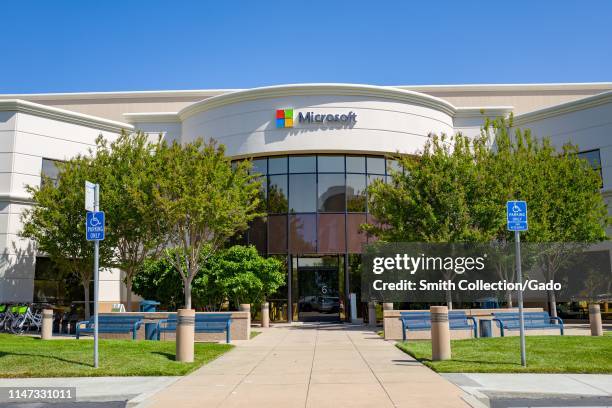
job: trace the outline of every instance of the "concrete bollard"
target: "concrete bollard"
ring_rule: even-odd
[[[384,311],[388,310],[392,310],[394,309],[393,304],[394,303],[383,303],[383,309]]]
[[[449,325],[448,310],[448,306],[430,306],[431,322],[432,359],[434,361],[449,360],[451,357],[450,330]]]
[[[601,320],[600,305],[598,304],[589,304],[589,317],[591,333],[592,336],[603,336],[602,318]]]
[[[53,326],[53,310],[49,309],[43,309],[42,314],[41,340],[48,340],[52,338]]]
[[[191,309],[179,309],[177,312],[176,339],[176,361],[183,362],[194,362],[195,323],[195,310]]]
[[[376,311],[376,302],[370,301],[372,302],[368,302],[368,326],[371,327],[375,327],[377,326]]]
[[[270,326],[269,321],[269,302],[263,302],[261,306],[261,314],[262,324],[261,324],[263,328],[267,328]]]
[[[239,311],[248,313],[247,322],[247,339],[250,339],[251,331],[251,312],[250,314],[251,305],[249,304],[240,304],[239,307]]]

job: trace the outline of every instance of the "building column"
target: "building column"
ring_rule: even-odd
[[[345,304],[345,321],[350,323],[351,319],[350,313],[351,307],[350,293],[349,260],[349,255],[347,251],[344,255],[344,272],[345,288],[344,292]],[[345,238],[348,240],[348,237]],[[346,218],[345,221],[346,224]]]
[[[287,283],[287,294],[288,300],[287,315],[287,319],[288,323],[293,323],[293,315],[292,292],[292,257],[289,253],[287,256],[287,266],[288,270],[287,277],[288,282]]]

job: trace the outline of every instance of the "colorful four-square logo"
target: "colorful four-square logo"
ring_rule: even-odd
[[[276,110],[276,128],[293,128],[293,109],[291,108],[289,109],[280,109]]]

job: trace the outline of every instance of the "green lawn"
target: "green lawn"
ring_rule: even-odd
[[[43,341],[37,338],[4,334],[0,334],[0,378],[29,377],[64,377],[87,376],[170,376],[186,374],[232,349],[233,345],[210,343],[195,343],[195,363],[180,363],[175,361],[175,342],[167,341],[99,340],[99,358],[100,366],[97,370],[93,368],[93,343],[90,339],[76,340],[55,340]]]
[[[252,339],[261,334],[261,332],[257,331],[251,331],[250,334],[250,339]]]
[[[599,337],[581,336],[526,336],[527,367],[523,368],[520,364],[520,343],[519,336],[515,337],[470,339],[466,340],[453,340],[451,344],[452,352],[452,360],[431,362],[431,341],[411,341],[397,343],[397,347],[411,355],[438,372],[477,372],[500,373],[526,372],[539,373],[612,373],[612,339],[608,336]]]

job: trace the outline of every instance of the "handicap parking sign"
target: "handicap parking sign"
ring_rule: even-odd
[[[105,234],[104,226],[105,224],[105,215],[103,211],[93,212],[90,211],[86,213],[86,239],[89,241],[97,241],[104,240]]]
[[[524,201],[507,201],[507,229],[511,231],[524,231],[528,230],[527,213],[527,203]]]

